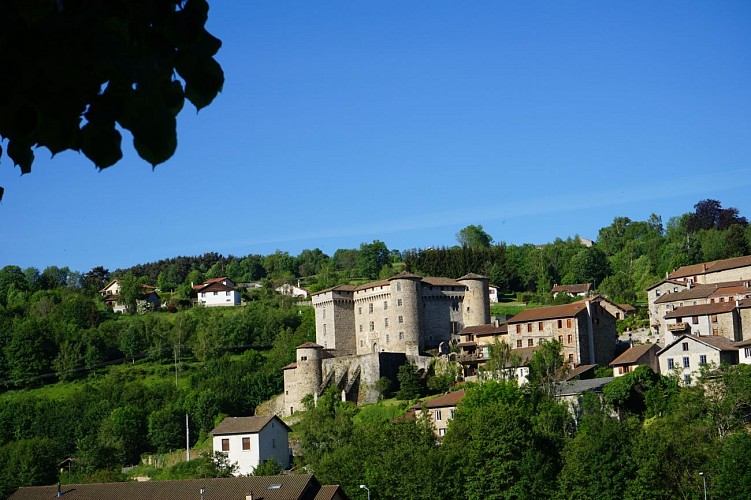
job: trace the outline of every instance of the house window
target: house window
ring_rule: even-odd
[[[691,384],[691,375],[689,374],[684,374],[684,385],[686,386],[690,386]]]
[[[751,357],[751,347],[748,347],[744,348],[744,354],[746,358]]]
[[[223,438],[221,441],[221,451],[224,452],[229,452],[230,450],[230,446],[229,439],[227,438]]]
[[[538,322],[538,331],[542,331],[543,329],[543,322]]]
[[[574,355],[569,353],[568,358],[569,363],[573,363],[574,361]]]
[[[403,305],[403,301],[400,297],[398,300],[397,298],[397,306],[401,307]]]
[[[682,345],[682,350],[685,352],[689,351],[689,346],[688,342],[683,342]]]
[[[434,417],[435,421],[441,421],[441,410],[435,410],[434,413]]]
[[[561,319],[557,320],[557,328],[559,328],[559,329],[563,327],[563,323]]]
[[[384,318],[384,327],[388,328],[389,324],[388,318]]]
[[[225,293],[226,296],[229,296],[230,294],[229,290],[228,292],[227,290]]]
[[[718,315],[714,314],[710,316],[710,319],[712,323],[717,323],[718,321],[717,316]]]
[[[563,337],[564,336],[560,335],[558,337],[558,343],[559,341],[562,345],[563,341]]]
[[[445,436],[446,432],[446,429],[444,428],[440,428],[439,431],[439,436]]]
[[[374,321],[370,321],[369,324],[369,329],[372,333],[374,330]]]
[[[372,303],[370,303],[369,306],[369,313],[372,313],[374,307]]]
[[[567,318],[567,321],[566,325],[567,323],[567,328],[571,328],[572,324],[572,322],[571,318]]]
[[[700,365],[706,365],[707,363],[707,359],[706,355],[700,355],[700,359],[699,361]]]
[[[449,409],[449,418],[452,419],[454,418],[455,409],[454,408],[450,408],[452,409]]]
[[[404,332],[399,332],[399,340],[404,340]]]
[[[699,323],[698,319],[698,316],[693,316],[692,319],[692,324],[697,324]]]
[[[655,296],[658,297],[660,297],[661,293],[659,290],[656,290],[655,292]]]
[[[521,333],[521,325],[517,324],[516,327],[516,333]]]
[[[245,451],[251,450],[250,449],[250,437],[243,437],[242,440],[242,450]]]
[[[401,316],[398,316],[398,323],[401,324],[405,321],[404,320],[403,316],[399,315]]]
[[[568,334],[567,337],[567,342],[568,344],[572,344],[573,342],[573,336],[570,334]]]
[[[388,309],[388,303],[389,302],[385,301],[383,303],[383,309],[386,310]]]
[[[532,325],[533,324],[529,323],[525,326],[527,326],[527,332],[532,332]]]
[[[533,347],[534,344],[534,340],[532,339],[528,339],[527,345],[529,346],[527,347]]]
[[[522,346],[522,340],[520,339],[516,341],[516,346],[517,348],[521,348]]]
[[[215,290],[213,293],[214,296],[217,296],[218,294],[217,290],[216,292]]]
[[[712,335],[714,336],[718,336],[719,334],[719,329],[717,327],[713,327],[715,328],[712,328]]]
[[[673,358],[668,358],[667,361],[667,365],[669,370],[673,370],[674,368],[675,367]]]
[[[690,366],[690,358],[688,357],[683,357],[683,368],[689,368]]]

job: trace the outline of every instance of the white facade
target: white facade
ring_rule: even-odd
[[[235,283],[227,277],[222,277],[207,281],[199,285],[193,287],[197,296],[197,304],[207,307],[236,306],[241,304],[241,296],[239,291],[235,289]]]
[[[214,452],[221,452],[226,454],[229,461],[238,465],[234,476],[249,475],[264,461],[274,458],[281,463],[284,469],[288,469],[290,464],[290,456],[288,436],[289,428],[279,418],[275,417],[228,417],[212,431],[213,438],[212,442]],[[260,424],[262,428],[257,429]]]
[[[718,366],[723,363],[732,364],[738,364],[738,353],[737,346],[732,342],[722,337],[702,337],[690,335],[683,335],[667,346],[658,353],[660,373],[667,376],[676,375],[682,385],[692,385],[696,383],[701,372],[702,366],[709,365]]]

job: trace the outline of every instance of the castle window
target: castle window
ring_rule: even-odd
[[[718,336],[719,334],[719,329],[715,327],[716,328],[712,328],[712,335],[714,336]]]
[[[323,334],[326,335],[327,331],[327,325],[325,324],[323,324]]]
[[[305,361],[307,360],[307,356],[301,356],[301,361]]]
[[[359,326],[359,331],[362,332],[363,330],[363,326],[361,323]]]
[[[568,358],[569,363],[573,363],[574,361],[574,355],[569,353]]]
[[[404,320],[403,316],[399,315],[401,316],[398,316],[398,323],[402,324],[404,321]]]
[[[358,314],[362,314],[362,307],[358,307]]]
[[[397,306],[401,306],[400,307],[403,305],[403,301],[400,297],[398,300],[397,298]]]
[[[401,291],[401,284],[402,283],[398,282],[396,284],[396,289],[397,291]]]
[[[388,309],[388,303],[389,302],[385,301],[383,303],[383,309],[386,310]]]
[[[374,321],[370,321],[369,326],[370,331],[373,332],[374,330]]]
[[[467,312],[470,312],[470,308],[469,305],[466,309]]]
[[[389,341],[389,336],[387,333],[386,338],[386,342],[388,345]]]
[[[364,341],[362,340],[360,340],[360,347],[363,347],[364,345]]]
[[[369,313],[373,313],[373,309],[374,309],[373,303],[370,303],[369,306]]]
[[[386,329],[389,325],[388,318],[384,318],[384,327],[386,327]]]
[[[322,318],[325,319],[326,317],[326,309],[324,309],[326,308],[322,309]]]
[[[399,340],[404,340],[404,332],[399,332]]]

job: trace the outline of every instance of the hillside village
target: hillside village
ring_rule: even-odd
[[[234,318],[252,314],[259,325],[249,327],[244,345],[211,351],[211,336],[185,345],[196,359],[215,362],[214,392],[222,385],[234,386],[233,376],[247,380],[248,365],[240,353],[264,330],[265,344],[275,349],[277,331],[289,330],[281,354],[265,365],[256,360],[252,382],[244,382],[245,391],[265,379],[264,387],[250,404],[234,387],[226,399],[203,414],[174,405],[164,416],[176,430],[159,450],[175,449],[190,424],[200,428],[200,436],[189,435],[188,443],[203,443],[207,458],[191,459],[196,467],[206,467],[224,491],[247,488],[259,491],[285,490],[293,498],[355,498],[370,486],[325,465],[347,449],[347,438],[321,455],[315,451],[340,431],[324,430],[335,421],[350,433],[378,429],[389,434],[407,425],[427,454],[444,453],[467,439],[494,420],[468,427],[467,418],[476,411],[486,419],[491,415],[477,399],[508,385],[507,404],[533,405],[541,415],[552,410],[543,404],[557,404],[566,411],[554,417],[557,436],[549,459],[558,479],[550,485],[533,487],[543,498],[565,484],[566,458],[554,458],[583,435],[595,414],[624,426],[633,425],[633,419],[662,418],[668,404],[681,406],[679,388],[704,394],[712,384],[729,384],[735,392],[751,367],[751,254],[681,266],[643,288],[643,300],[627,303],[590,282],[553,284],[532,303],[521,302],[485,275],[470,269],[456,278],[412,272],[407,265],[425,257],[418,253],[404,264],[384,265],[379,279],[312,287],[291,279],[236,281],[224,275],[189,282],[179,303],[162,288],[121,273],[95,288],[105,315],[118,324],[142,323],[151,331],[139,342],[122,333],[118,350],[127,356],[116,362],[135,365],[140,358],[174,366],[175,385],[179,387],[178,346],[168,347],[166,355],[145,346],[158,340],[157,316],[171,313],[181,319],[188,312],[203,324],[189,327],[194,331],[235,331]],[[191,485],[166,476],[160,481],[147,481],[158,471],[172,470],[159,464],[146,475],[132,476],[159,486],[146,489],[138,481],[114,487],[77,485],[73,490],[52,486],[30,486],[19,489],[11,499],[40,498],[59,492],[70,498],[169,495]],[[751,400],[742,399],[730,410],[734,422],[720,436],[741,432]],[[123,464],[134,464],[141,449],[114,443]],[[357,414],[388,412],[360,431]],[[277,310],[288,316],[269,331],[260,325]],[[59,469],[80,470],[87,459],[68,457]],[[579,239],[565,243],[592,253],[598,248]],[[397,479],[378,476],[382,487],[404,488]],[[163,460],[152,452],[139,457],[144,464]],[[694,488],[694,476],[679,479],[682,488]],[[272,483],[246,481],[261,474],[274,479]],[[0,415],[13,427],[17,417]],[[155,424],[155,409],[148,419],[149,430]],[[76,380],[61,369],[56,376]],[[383,406],[394,395],[399,404]],[[637,487],[630,480],[621,487]],[[511,309],[503,304],[516,299]]]

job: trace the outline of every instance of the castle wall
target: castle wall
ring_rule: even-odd
[[[354,295],[354,331],[356,342],[354,352],[359,355],[387,350],[387,345],[392,342],[390,332],[394,319],[394,304],[391,298],[389,283],[377,282],[375,286],[356,291]]]

